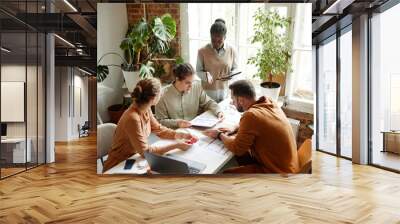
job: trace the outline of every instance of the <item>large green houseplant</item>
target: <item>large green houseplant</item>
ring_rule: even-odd
[[[104,56],[111,54],[117,55],[122,58],[122,63],[120,66],[124,75],[126,85],[129,91],[132,92],[137,82],[142,78],[153,76],[155,69],[153,65],[155,60],[161,55],[165,54],[170,49],[170,43],[174,38],[176,34],[176,23],[170,14],[165,14],[160,17],[155,17],[148,21],[144,18],[129,28],[125,37],[121,42],[120,47],[124,52],[124,58],[115,53],[110,53],[106,54],[99,60],[97,68],[97,77],[100,82],[106,78],[108,74],[108,66],[119,66],[117,65],[100,65],[99,63]]]
[[[261,47],[257,51],[256,55],[248,59],[248,64],[255,64],[259,71],[253,76],[258,77],[262,80],[261,86],[263,90],[263,94],[271,97],[272,99],[277,100],[279,95],[281,85],[277,82],[273,82],[273,77],[276,76],[286,75],[286,73],[291,72],[291,61],[292,45],[289,33],[291,23],[291,19],[279,15],[277,11],[267,11],[263,9],[258,9],[253,17],[255,22],[254,25],[255,34],[251,39],[251,44],[259,43]]]
[[[174,38],[176,34],[176,24],[174,19],[169,14],[165,14],[160,17],[155,17],[148,21],[144,17],[137,23],[129,27],[126,36],[121,42],[120,47],[124,52],[124,57],[114,52],[104,54],[97,62],[97,81],[102,82],[109,74],[109,66],[115,66],[121,68],[124,76],[126,86],[129,92],[133,92],[133,90],[140,78],[151,77],[157,72],[154,66],[160,55],[167,54],[170,47],[170,43]],[[108,110],[112,122],[117,123],[122,114],[129,105],[129,102],[126,101],[122,104],[111,105]],[[116,56],[120,58],[122,63],[120,65],[114,64],[100,64],[103,58],[110,55]]]

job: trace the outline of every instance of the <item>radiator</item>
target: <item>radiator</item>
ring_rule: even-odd
[[[382,132],[383,134],[383,152],[391,152],[395,153],[400,154],[400,131],[392,131],[388,132]]]

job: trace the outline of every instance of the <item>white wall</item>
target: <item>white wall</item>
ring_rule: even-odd
[[[76,113],[72,113],[73,116],[71,128],[71,134],[72,138],[79,138],[78,125],[78,123],[81,127],[85,122],[86,121],[88,121],[88,105],[89,107],[88,100],[88,77],[83,75],[84,74],[77,70],[75,70],[74,81],[73,83],[75,90],[72,94],[76,94],[70,98],[74,99],[73,105],[74,103],[75,105],[73,109]],[[80,90],[80,99],[77,97],[79,96],[76,90]],[[79,110],[80,108],[81,112]]]
[[[83,124],[86,120],[87,122],[89,118],[88,110],[90,109],[88,107],[89,103],[88,98],[89,100],[88,94],[89,96],[88,85],[88,77],[86,76],[82,73],[79,73],[83,75],[76,75],[75,78],[75,86],[80,87],[81,89],[81,96],[82,114],[83,115],[79,116],[79,121],[83,126]]]
[[[99,60],[101,56],[106,53],[113,52],[119,53],[122,57],[123,53],[119,46],[125,35],[128,28],[128,22],[126,4],[122,3],[117,4],[113,3],[97,3],[97,59]],[[121,70],[115,67],[110,67],[110,74],[102,83],[98,83],[97,98],[97,111],[103,121],[108,121],[109,117],[107,113],[107,107],[114,104],[122,103],[123,90],[121,87],[123,84],[123,78]],[[101,64],[122,64],[121,59],[117,56],[110,55],[102,59]]]
[[[75,68],[67,67],[56,67],[55,98],[55,125],[56,123],[55,141],[67,141],[79,138],[78,128],[78,124],[83,125],[85,121],[88,121],[88,78],[81,72]],[[79,112],[79,107],[76,105],[80,105],[82,113]],[[80,90],[80,100],[78,93],[79,88]]]
[[[28,72],[33,68],[31,67],[26,68],[25,65],[2,65],[1,68],[1,80],[4,81],[18,81],[25,82],[26,69],[28,69]],[[11,122],[7,123],[7,136],[10,137],[25,137],[25,126],[26,126],[25,122]],[[1,110],[7,110],[7,108],[1,108]]]
[[[31,141],[31,149],[33,161],[36,162],[37,154],[39,152],[39,164],[44,162],[44,121],[44,96],[43,81],[44,75],[41,67],[32,66],[23,64],[3,64],[1,67],[1,81],[12,81],[25,82],[27,94],[26,97],[26,106],[21,109],[26,111],[27,118],[25,122],[7,122],[7,137],[12,138],[24,138],[25,134]],[[11,109],[9,108],[0,108],[4,112],[13,113],[13,111],[6,111]],[[6,95],[1,97],[7,97]],[[27,83],[26,79],[27,76]]]
[[[68,67],[56,67],[55,70],[55,115],[54,113],[55,119],[55,141],[68,141],[68,130],[69,104],[68,99],[69,101],[68,89],[69,83],[69,79],[68,74],[69,70]]]
[[[36,67],[32,66],[18,65],[2,65],[1,70],[1,81],[11,81],[26,82],[25,77],[27,71],[29,75],[34,73],[36,75]],[[25,130],[26,122],[7,122],[7,137],[25,137]],[[27,96],[28,97],[27,101],[28,105],[31,101],[36,100],[36,88],[31,90],[34,92],[28,91]],[[28,122],[35,121],[36,123],[36,113],[32,114],[28,113],[27,116]],[[8,108],[1,108],[1,110],[8,110]],[[29,129],[32,125],[30,122]],[[32,84],[36,85],[36,81]],[[31,105],[36,107],[36,102],[35,105]],[[29,138],[29,132],[28,135]],[[31,84],[33,83],[28,83]]]

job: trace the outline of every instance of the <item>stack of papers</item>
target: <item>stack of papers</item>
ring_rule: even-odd
[[[210,128],[216,125],[220,120],[214,115],[210,112],[209,111],[207,112],[202,114],[198,116],[189,122],[193,125],[191,126],[193,126]]]

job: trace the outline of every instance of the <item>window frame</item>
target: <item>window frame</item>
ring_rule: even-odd
[[[200,4],[198,3],[182,3],[181,12],[181,20],[186,22],[181,23],[182,34],[182,38],[183,42],[187,42],[182,45],[182,51],[186,52],[182,55],[185,61],[191,61],[190,54],[190,41],[194,40],[197,41],[211,41],[208,39],[204,39],[200,37],[190,37],[189,31],[188,20],[189,4]],[[307,112],[313,114],[314,112],[314,100],[310,100],[302,99],[297,97],[293,97],[291,87],[294,81],[294,77],[291,73],[286,75],[286,84],[290,88],[286,88],[285,97],[287,100],[287,105],[296,109],[297,110]],[[253,49],[257,49],[257,47],[254,47],[248,43],[241,43],[239,37],[240,32],[242,27],[240,25],[241,4],[249,4],[247,3],[233,3],[235,8],[235,18],[234,22],[236,27],[234,37],[234,41],[229,43],[233,45],[238,55],[241,54],[240,48]],[[270,10],[271,8],[282,7],[287,7],[286,16],[290,17],[295,19],[296,10],[296,6],[291,3],[261,3],[264,4],[265,10]],[[312,55],[312,43],[310,49],[303,49],[302,47],[294,48],[293,47],[292,54],[296,51],[309,50]],[[290,28],[290,32],[292,43],[293,41],[294,24]],[[244,78],[247,78],[253,81],[257,81],[257,79],[248,76]],[[237,63],[241,66],[241,61]]]

